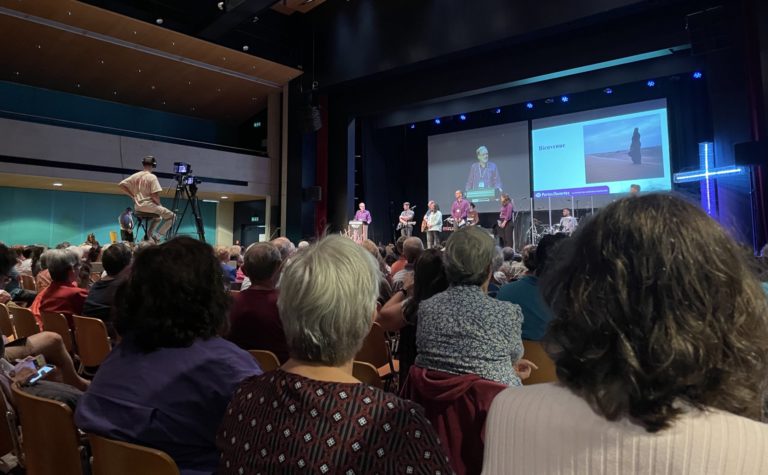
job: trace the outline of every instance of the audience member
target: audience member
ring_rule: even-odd
[[[40,271],[35,277],[36,288],[38,293],[43,292],[51,283],[51,278],[50,273],[47,267],[47,258],[51,250],[47,250],[41,254],[39,262],[40,262]]]
[[[32,355],[42,354],[48,363],[56,366],[58,375],[63,382],[84,391],[88,386],[88,381],[78,376],[71,358],[65,347],[61,336],[52,332],[43,331],[25,338],[16,339],[4,345],[4,339],[0,337],[0,357],[10,362]],[[0,242],[0,285],[8,281],[10,272],[16,264],[16,254]]]
[[[485,467],[488,473],[521,474],[590,474],[597,470],[609,473],[703,474],[768,474],[768,458],[760,456],[768,449],[768,425],[762,424],[768,374],[767,331],[768,302],[733,240],[700,208],[672,195],[652,194],[623,199],[610,204],[578,229],[558,255],[563,257],[543,276],[539,287],[554,313],[544,344],[555,362],[560,384],[539,384],[501,393],[492,404],[486,429]]]
[[[493,258],[491,266],[491,276],[488,284],[487,295],[495,298],[501,286],[507,283],[507,276],[501,271],[501,267],[504,263],[504,257],[501,248],[497,247],[496,252]]]
[[[420,302],[447,289],[448,283],[445,274],[442,251],[433,248],[424,251],[415,264],[414,271],[413,285],[397,291],[379,312],[376,320],[384,330],[394,332],[399,330],[400,336],[398,348],[400,381],[404,382],[417,355],[416,338],[416,330],[418,322],[418,309]]]
[[[103,362],[89,389],[82,397],[75,414],[76,425],[87,432],[163,450],[173,458],[184,475],[213,473],[220,457],[214,439],[227,405],[239,383],[247,377],[262,373],[254,359],[245,351],[217,336],[226,325],[226,314],[229,297],[221,284],[222,272],[210,246],[188,237],[178,237],[163,244],[146,247],[136,254],[129,279],[116,293],[117,329],[123,338]]]
[[[227,286],[236,281],[236,268],[230,264],[230,252],[228,248],[220,246],[215,249],[215,254],[220,264],[221,269],[223,274],[223,280]]]
[[[536,249],[535,258],[537,263],[536,270],[531,274],[526,274],[516,281],[504,285],[496,295],[499,300],[511,302],[520,306],[523,314],[522,339],[537,341],[542,340],[552,316],[551,311],[544,301],[538,289],[538,280],[545,270],[552,265],[552,254],[559,242],[568,237],[564,234],[556,234],[543,236]]]
[[[104,321],[110,336],[115,337],[112,312],[116,290],[120,284],[124,281],[126,276],[121,274],[130,264],[132,255],[129,247],[123,243],[116,243],[108,247],[103,253],[102,262],[106,275],[92,285],[87,296],[83,306],[83,315],[100,319]]]
[[[288,238],[283,236],[284,237],[278,237],[270,241],[277,247],[280,252],[282,260],[284,261],[293,254],[296,250],[294,245]]]
[[[360,382],[352,376],[352,361],[370,329],[378,295],[379,273],[375,260],[360,246],[342,236],[329,236],[299,253],[287,263],[283,272],[278,307],[288,341],[291,358],[281,369],[245,381],[236,392],[217,436],[217,444],[222,453],[218,474],[228,474],[305,471],[312,473],[452,473],[433,429],[418,406]]]
[[[407,237],[403,243],[402,249],[405,260],[405,264],[402,269],[393,275],[392,280],[393,289],[398,290],[404,286],[407,282],[409,287],[413,280],[413,272],[415,263],[424,251],[424,246],[422,240],[417,237]]]
[[[420,303],[418,311],[417,341],[418,353],[415,364],[423,368],[455,374],[472,374],[508,385],[518,386],[522,383],[514,367],[523,354],[521,335],[522,314],[519,306],[488,297],[485,293],[490,277],[491,264],[496,252],[492,237],[482,229],[474,226],[459,229],[448,239],[445,251],[446,273],[450,288]]]
[[[512,247],[503,247],[502,250],[503,259],[505,263],[514,261],[517,255],[515,251]]]
[[[390,275],[393,276],[402,270],[405,266],[407,261],[405,256],[403,247],[404,243],[407,238],[406,236],[401,236],[396,240],[395,247],[397,256],[397,260],[391,265]]]
[[[247,350],[255,349],[272,351],[283,363],[288,360],[288,350],[284,331],[279,315],[277,304],[279,292],[276,286],[280,273],[282,260],[278,248],[271,243],[266,242],[252,244],[245,252],[243,269],[252,285],[235,296],[230,315],[230,327],[227,339]]]
[[[57,249],[46,252],[46,262],[52,281],[46,289],[38,293],[30,308],[42,329],[41,311],[61,313],[68,317],[75,314],[81,315],[88,291],[77,286],[75,282],[78,278],[81,262],[76,253],[69,249]]]

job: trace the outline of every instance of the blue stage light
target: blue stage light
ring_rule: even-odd
[[[561,100],[564,104],[565,103],[569,102],[569,97],[567,96],[561,96]]]
[[[459,118],[461,121],[465,121],[466,120],[466,116],[465,114],[461,114],[459,117]]]
[[[532,109],[534,108],[534,104],[530,102],[526,103],[526,108],[528,109]]]
[[[441,120],[440,118],[436,118],[434,121],[435,124],[439,125],[441,124]]]
[[[656,84],[654,80],[648,80],[646,84],[647,84],[648,87],[654,87]]]
[[[605,90],[604,88],[604,93],[607,94],[612,94],[613,92],[612,88],[606,88]]]
[[[495,109],[494,112],[495,114],[499,114],[501,113],[501,109],[499,108]]]
[[[415,129],[416,125],[415,127],[415,124],[411,124],[410,127],[410,129]]]
[[[693,79],[701,79],[703,76],[703,74],[699,71],[697,71],[692,74]]]

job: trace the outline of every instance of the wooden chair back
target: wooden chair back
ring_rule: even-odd
[[[41,333],[35,318],[31,311],[27,308],[15,306],[9,306],[8,309],[13,318],[12,319],[13,324],[17,338],[24,338],[34,334]]]
[[[82,365],[88,367],[94,367],[99,366],[111,351],[111,345],[106,326],[101,319],[74,315],[73,318],[75,329],[75,339],[77,344],[79,357]]]
[[[126,442],[118,441],[91,434],[88,435],[92,453],[92,475],[131,475],[140,474],[163,475],[179,475],[179,470],[175,462],[169,455],[162,451]]]
[[[11,339],[15,338],[15,332],[8,307],[4,304],[0,304],[0,333],[5,336]]]
[[[369,363],[361,361],[353,361],[353,376],[357,379],[366,384],[378,388],[383,389],[384,385],[376,367]]]
[[[80,453],[80,446],[77,430],[74,424],[72,410],[64,403],[31,395],[14,385],[12,389],[21,424],[23,436],[23,449],[26,471],[27,475],[82,475],[83,469]]]
[[[69,324],[65,315],[56,312],[42,311],[41,309],[41,318],[43,325],[43,330],[53,332],[60,335],[68,352],[72,353],[74,348],[73,339]]]
[[[376,368],[391,364],[392,360],[386,333],[379,324],[374,322],[369,333],[366,337],[363,344],[354,359],[372,364]]]
[[[281,366],[280,362],[276,355],[272,352],[265,350],[249,350],[249,352],[257,361],[262,370],[266,372],[275,370]]]
[[[524,385],[528,385],[551,382],[557,381],[556,370],[555,364],[543,348],[540,342],[529,340],[523,340],[524,352],[524,358],[536,364],[540,369],[532,371],[531,376],[522,382]]]
[[[35,291],[37,290],[35,279],[32,275],[24,274],[20,274],[20,282],[22,289],[26,290]]]

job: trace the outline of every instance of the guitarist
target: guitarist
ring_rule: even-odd
[[[403,210],[399,217],[399,222],[396,229],[400,231],[401,236],[410,237],[412,234],[413,227],[415,223],[414,218],[414,211],[410,209],[410,202],[403,202]]]

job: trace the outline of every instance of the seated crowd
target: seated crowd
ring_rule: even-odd
[[[765,423],[768,374],[768,302],[759,278],[768,275],[762,258],[752,258],[699,208],[672,194],[651,194],[618,200],[586,219],[572,237],[555,234],[517,252],[498,248],[489,232],[471,225],[452,233],[442,249],[424,249],[421,239],[410,236],[384,248],[368,240],[361,245],[339,235],[296,246],[285,237],[253,245],[215,248],[185,236],[134,250],[120,243],[107,246],[0,247],[0,301],[28,305],[39,320],[41,312],[94,316],[106,323],[116,344],[89,382],[80,377],[58,334],[46,331],[5,344],[2,356],[9,361],[40,353],[59,368],[58,379],[82,390],[73,420],[82,431],[165,451],[184,474],[328,473],[657,474],[768,474],[768,427]],[[376,335],[386,332],[382,346],[394,359],[395,377],[386,391],[359,379],[357,357]],[[265,373],[248,349],[273,352],[281,366]],[[38,291],[21,288],[20,276],[46,273]],[[101,278],[84,276],[80,268],[94,261],[104,267]],[[542,384],[530,384],[545,364],[557,376]]]

